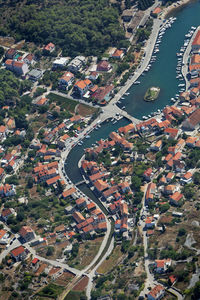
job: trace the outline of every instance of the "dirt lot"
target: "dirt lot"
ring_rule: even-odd
[[[103,237],[100,237],[94,240],[88,241],[84,243],[80,244],[79,251],[77,257],[72,261],[70,261],[68,262],[70,266],[74,266],[76,268],[80,270],[90,264],[90,263],[98,252],[98,251],[103,239]]]
[[[98,273],[103,274],[104,274],[112,270],[113,266],[114,268],[120,260],[122,256],[122,253],[120,249],[121,249],[121,246],[117,245],[110,256],[109,257],[109,258],[104,261],[97,270]]]
[[[87,276],[85,276],[74,286],[73,290],[76,291],[84,291],[87,285],[89,280]]]
[[[63,272],[63,274],[56,279],[55,283],[62,286],[66,286],[75,276],[75,275],[69,272]]]
[[[5,47],[9,47],[13,46],[15,42],[14,38],[10,37],[0,37],[0,45],[4,46]]]
[[[76,108],[76,112],[82,116],[84,117],[87,116],[91,115],[97,111],[97,109],[92,107],[87,106],[83,104],[78,104]]]

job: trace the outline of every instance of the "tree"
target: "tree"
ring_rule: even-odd
[[[55,251],[54,247],[50,246],[48,246],[47,249],[46,255],[49,256],[53,255],[54,251]]]
[[[134,188],[134,190],[139,191],[142,184],[142,180],[138,176],[134,175],[134,177],[133,175],[131,179],[132,183],[132,184]]]
[[[1,59],[4,54],[4,48],[2,47],[0,47],[0,57]]]
[[[180,228],[178,232],[178,236],[184,236],[186,234],[186,230],[184,228]]]

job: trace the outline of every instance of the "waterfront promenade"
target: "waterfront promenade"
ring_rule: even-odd
[[[128,90],[134,83],[134,82],[138,80],[138,79],[142,74],[148,65],[150,61],[158,35],[159,32],[163,23],[163,20],[158,19],[154,19],[154,21],[151,34],[144,48],[145,56],[143,60],[136,70],[134,74],[131,79],[128,79],[127,83],[123,86],[115,96],[110,102],[110,104],[117,103],[120,99]]]
[[[192,38],[191,38],[189,43],[185,51],[183,57],[183,59],[182,64],[183,62],[182,69],[182,74],[185,80],[185,90],[189,90],[188,89],[190,85],[190,83],[187,77],[188,71],[188,61],[190,53],[191,53],[192,43],[197,33],[200,28],[200,26],[198,27],[197,28],[193,34]]]

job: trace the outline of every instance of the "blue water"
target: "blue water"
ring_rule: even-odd
[[[191,27],[200,25],[200,2],[189,3],[187,7],[180,9],[173,14],[178,18],[172,25],[172,27],[166,30],[159,48],[160,52],[157,55],[157,60],[152,65],[151,69],[147,72],[145,76],[140,76],[139,81],[142,82],[138,85],[133,85],[129,90],[130,95],[125,97],[125,99],[121,101],[120,107],[125,106],[126,111],[133,116],[140,119],[145,115],[146,116],[152,112],[162,108],[167,105],[172,104],[170,100],[179,91],[178,85],[180,82],[176,77],[177,53],[183,45],[185,37]],[[150,103],[143,100],[144,95],[147,89],[152,86],[159,86],[161,90],[159,96],[155,101]]]

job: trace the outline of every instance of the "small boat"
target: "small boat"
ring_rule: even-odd
[[[87,139],[90,138],[90,135],[87,135],[86,137]]]
[[[129,95],[131,93],[127,92],[125,93],[123,94],[125,95]]]
[[[148,118],[151,118],[151,115],[149,113]]]
[[[149,118],[145,116],[141,117],[145,120],[147,120]]]
[[[134,84],[140,84],[140,81],[135,81]]]

